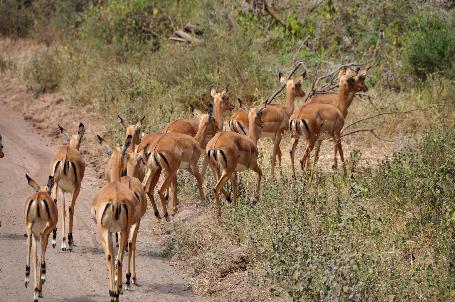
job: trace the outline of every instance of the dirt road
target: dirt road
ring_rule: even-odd
[[[49,173],[49,163],[56,146],[51,146],[48,138],[36,134],[20,115],[0,106],[0,132],[3,136],[5,158],[0,160],[0,301],[31,301],[33,286],[26,289],[23,282],[25,275],[26,247],[23,226],[23,209],[25,200],[32,192],[25,179],[25,173],[29,174],[40,183],[44,183]],[[87,167],[85,176],[75,210],[75,224],[73,233],[75,245],[73,252],[63,252],[58,248],[61,244],[59,233],[56,250],[49,245],[47,255],[47,279],[43,289],[44,298],[39,301],[109,301],[107,275],[103,262],[103,252],[95,230],[95,225],[90,216],[90,207],[92,199],[99,186],[99,181],[91,167]],[[160,256],[161,248],[154,237],[144,232],[138,237],[138,286],[133,285],[131,291],[125,291],[120,301],[201,301],[188,289],[187,282],[170,264],[168,259]],[[157,221],[147,218],[141,226],[146,228]]]

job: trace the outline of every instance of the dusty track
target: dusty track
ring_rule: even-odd
[[[18,114],[8,109],[0,103],[0,132],[3,136],[5,158],[0,159],[0,219],[1,223],[0,234],[0,301],[32,301],[32,288],[25,289],[23,281],[25,274],[26,248],[23,227],[23,206],[25,199],[33,192],[24,179],[27,172],[40,183],[44,183],[49,173],[49,163],[56,146],[50,146],[49,138],[35,133],[30,125]],[[103,253],[95,229],[95,225],[90,216],[90,203],[100,183],[93,168],[88,165],[75,210],[75,224],[73,233],[75,244],[74,252],[63,252],[58,248],[52,249],[49,243],[47,254],[47,280],[43,289],[44,298],[39,301],[108,301],[107,275],[103,262]],[[161,250],[157,239],[140,231],[138,241],[138,286],[133,286],[130,291],[125,291],[120,301],[202,301],[188,289],[187,282],[170,264],[168,259],[160,256]],[[140,227],[147,228],[156,220],[146,219]],[[57,247],[61,245],[59,233]]]

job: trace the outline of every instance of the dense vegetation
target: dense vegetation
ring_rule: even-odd
[[[455,18],[453,1],[382,0],[274,1],[257,0],[243,1],[185,1],[119,0],[115,1],[69,0],[0,0],[0,34],[14,38],[30,37],[43,44],[24,68],[17,68],[13,58],[0,53],[0,70],[10,70],[21,74],[35,93],[57,92],[76,105],[93,107],[109,124],[114,136],[121,135],[114,122],[118,112],[130,119],[146,114],[147,131],[158,130],[170,120],[184,115],[189,104],[204,107],[210,100],[209,89],[231,83],[233,100],[239,96],[250,102],[261,102],[277,85],[277,71],[290,69],[296,60],[304,60],[310,77],[330,69],[338,63],[356,61],[374,65],[368,76],[368,83],[383,109],[426,108],[425,114],[415,114],[394,122],[382,122],[381,128],[385,134],[410,140],[406,134],[420,134],[408,146],[376,166],[357,166],[362,159],[362,150],[350,154],[350,178],[344,179],[337,173],[319,173],[313,182],[302,185],[303,179],[288,179],[287,173],[277,179],[266,178],[260,204],[251,206],[249,189],[255,178],[242,175],[241,203],[237,209],[227,208],[222,223],[203,218],[191,223],[175,223],[170,251],[191,265],[194,272],[210,281],[204,286],[215,288],[218,280],[239,272],[252,272],[249,281],[258,287],[279,286],[296,301],[450,301],[455,295],[454,223],[455,219],[454,152],[449,149],[455,145],[454,111],[455,101]],[[169,41],[169,36],[189,22],[199,25],[203,30],[200,43],[184,44]],[[232,292],[233,300],[261,300],[258,295],[242,296]],[[189,180],[181,192],[191,195],[193,181]],[[261,165],[268,174],[270,168],[264,154]],[[352,114],[362,116],[366,112],[361,110]]]

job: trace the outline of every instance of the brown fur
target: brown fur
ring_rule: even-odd
[[[71,204],[69,207],[68,240],[68,249],[71,250],[73,243],[72,237],[73,221],[76,200],[80,192],[81,184],[85,171],[85,163],[79,151],[81,141],[85,132],[85,128],[83,124],[80,124],[78,134],[70,137],[63,128],[60,127],[62,134],[69,139],[69,144],[67,145],[60,146],[53,158],[50,171],[55,180],[55,184],[52,193],[52,198],[57,200],[61,205],[60,214],[61,212],[62,238],[62,250],[66,251],[67,247],[65,233],[65,220],[66,218],[65,193],[72,193]]]
[[[280,80],[286,84],[286,104],[284,105],[272,104],[265,107],[264,113],[262,118],[264,122],[264,127],[261,132],[261,136],[267,136],[272,138],[274,143],[271,160],[272,170],[272,175],[274,175],[276,159],[278,156],[279,165],[281,168],[281,152],[280,145],[282,138],[283,132],[287,130],[289,118],[294,110],[295,97],[303,97],[305,94],[301,88],[301,82],[290,79],[281,78]],[[248,133],[248,116],[244,109],[241,109],[233,114],[230,120],[229,125],[232,130],[241,134],[245,134]],[[303,81],[303,75],[301,79]]]
[[[262,118],[264,109],[258,109],[252,108],[249,113],[249,135],[247,136],[233,132],[221,132],[216,134],[209,142],[206,147],[206,152],[213,169],[217,171],[218,181],[215,187],[215,197],[217,214],[221,217],[221,211],[220,194],[227,181],[230,180],[233,188],[233,194],[234,204],[237,204],[237,171],[241,171],[245,169],[250,169],[254,171],[258,174],[258,179],[256,197],[259,198],[260,186],[262,172],[257,162],[258,154],[257,145],[257,141],[260,136],[261,129],[264,125]]]
[[[118,148],[112,149],[110,177],[111,181],[102,187],[95,197],[92,204],[92,213],[96,221],[98,233],[100,234],[105,254],[105,264],[109,273],[109,292],[111,297],[111,301],[118,301],[118,296],[121,292],[122,282],[122,270],[124,253],[128,240],[132,243],[129,258],[127,276],[129,277],[130,269],[133,264],[134,279],[136,277],[135,272],[135,253],[136,249],[135,242],[141,218],[145,212],[146,208],[146,200],[142,185],[138,179],[129,176],[121,177],[121,171],[124,164],[125,156],[132,139],[129,135],[124,143],[122,149]],[[119,244],[117,256],[114,259],[112,237],[114,233],[118,233]],[[129,285],[129,278],[127,279],[127,289]],[[101,138],[100,142],[105,143]]]
[[[45,281],[46,266],[45,257],[49,236],[52,231],[54,232],[52,246],[55,247],[55,235],[58,218],[58,212],[57,207],[50,195],[50,192],[54,183],[53,177],[49,177],[48,186],[40,186],[26,174],[29,185],[35,189],[36,193],[33,194],[26,200],[24,210],[24,223],[27,240],[28,250],[26,268],[25,288],[29,284],[30,262],[31,254],[33,254],[34,260],[34,301],[38,301],[38,297],[42,297],[42,286]],[[41,258],[38,262],[38,245],[40,245],[41,253]],[[34,247],[33,253],[32,246]]]
[[[290,125],[292,136],[290,155],[293,174],[295,177],[295,170],[294,161],[295,151],[298,144],[300,134],[293,125],[296,125],[291,121],[298,120],[305,115],[307,110],[312,111],[315,104],[320,104],[336,106],[345,119],[348,113],[348,109],[351,104],[356,92],[362,91],[365,92],[369,89],[364,82],[366,74],[366,71],[361,71],[349,69],[345,69],[339,72],[339,80],[342,77],[352,77],[354,80],[354,85],[351,91],[344,96],[339,93],[323,94],[314,96],[307,101],[302,107],[293,114],[290,119]],[[318,162],[320,146],[322,141],[319,136],[311,150],[315,146],[315,155],[314,164]],[[335,162],[334,167],[336,167],[336,155],[335,158]]]

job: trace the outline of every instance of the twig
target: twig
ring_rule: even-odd
[[[376,111],[380,111],[378,107],[374,104],[370,95],[363,93],[356,93],[355,96],[357,96],[361,98],[367,98],[367,99],[370,104]]]
[[[417,111],[426,110],[426,108],[424,109],[415,109],[407,111],[388,112],[384,112],[358,120],[344,127],[343,131],[352,126],[361,122],[368,120],[384,115],[401,114],[405,114]]]
[[[354,130],[345,134],[341,135],[341,137],[345,137],[350,135],[362,132],[369,132],[375,137],[380,140],[388,142],[395,142],[394,140],[390,140],[382,138],[378,135],[375,133],[374,128],[367,128],[363,129],[360,129]]]

